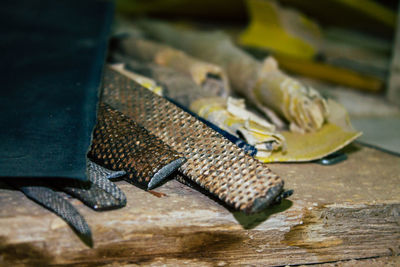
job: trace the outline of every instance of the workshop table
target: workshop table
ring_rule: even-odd
[[[294,194],[279,205],[254,215],[249,215],[229,209],[216,200],[205,195],[174,180],[169,181],[151,192],[146,192],[123,181],[116,182],[126,194],[128,201],[126,208],[105,212],[95,212],[74,199],[70,199],[92,228],[94,243],[93,248],[87,247],[64,221],[50,212],[29,200],[20,192],[1,184],[0,196],[0,265],[20,263],[44,265],[49,264],[70,264],[119,266],[125,264],[156,265],[166,264],[171,266],[182,265],[196,266],[253,265],[257,266],[320,263],[398,255],[400,250],[400,157],[358,145],[352,145],[345,150],[349,159],[335,165],[325,166],[315,163],[267,164],[270,168],[285,180],[287,189],[294,189]]]

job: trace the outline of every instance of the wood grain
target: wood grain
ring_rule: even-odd
[[[128,206],[120,210],[105,212],[94,212],[76,200],[70,199],[87,220],[93,231],[94,248],[87,248],[66,224],[56,216],[27,199],[20,193],[3,186],[0,190],[0,265],[21,264],[68,264],[117,266],[130,264],[175,266],[180,265],[202,266],[247,265],[259,266],[320,263],[374,257],[398,255],[400,250],[400,158],[367,147],[353,146],[348,152],[349,160],[333,166],[324,166],[313,163],[301,164],[270,164],[271,169],[285,179],[287,188],[295,189],[295,195],[273,208],[251,216],[224,207],[218,202],[196,191],[173,180],[154,190],[156,194],[143,191],[125,182],[117,182],[127,196]]]

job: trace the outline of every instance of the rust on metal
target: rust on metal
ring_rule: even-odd
[[[153,190],[149,190],[148,192],[155,196],[159,198],[165,197],[168,195],[162,192],[158,192]]]
[[[282,179],[271,171],[266,165],[247,155],[239,148],[203,123],[165,99],[156,95],[130,79],[111,69],[107,68],[104,75],[103,86],[103,101],[133,119],[172,148],[186,157],[187,161],[178,169],[181,173],[229,205],[249,213],[258,212],[275,202],[276,198],[282,193],[284,183]]]
[[[127,173],[126,178],[127,181],[147,190],[153,188],[172,173],[185,162],[185,158],[180,154],[170,149],[171,148],[141,126],[120,112],[101,102],[98,113],[98,121],[93,133],[93,139],[91,149],[88,155],[94,162],[111,170],[122,170]]]

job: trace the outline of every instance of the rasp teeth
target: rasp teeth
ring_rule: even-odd
[[[126,174],[124,171],[115,171],[109,170],[98,165],[88,160],[87,164],[88,176],[90,181],[97,186],[102,190],[103,190],[119,202],[121,206],[126,206],[126,197],[122,190],[116,185],[112,182],[108,180],[120,177]]]
[[[103,101],[130,117],[175,150],[183,155],[188,160],[178,169],[181,173],[226,203],[240,210],[252,213],[260,211],[273,203],[283,190],[283,180],[277,175],[272,173],[267,166],[254,159],[228,140],[192,116],[165,99],[156,95],[132,80],[111,69],[107,68],[105,72],[103,83]]]
[[[156,186],[167,177],[169,176],[179,168],[186,160],[185,158],[179,158],[175,160],[162,167],[162,168],[155,173],[153,177],[150,181],[148,185],[148,190],[152,189]]]
[[[106,104],[101,103],[99,108],[98,117],[98,122],[94,130],[91,149],[88,155],[94,162],[111,170],[117,171],[122,170],[126,172],[125,179],[130,182],[146,190],[153,188],[165,179],[182,165],[186,160],[182,155],[174,151],[167,145],[134,121]]]
[[[76,181],[68,181],[63,184],[58,186],[61,190],[77,198],[91,208],[98,211],[109,210],[124,207],[126,204],[126,195],[113,183],[108,179],[119,177],[126,173],[122,171],[114,171],[108,170],[88,160],[87,165],[87,170],[88,182]]]
[[[10,183],[21,191],[29,198],[56,214],[66,221],[69,224],[82,240],[84,243],[91,247],[93,244],[92,236],[90,228],[82,215],[65,199],[56,192],[51,189],[52,188],[47,187],[43,181],[35,181],[33,183],[27,179],[13,179]]]

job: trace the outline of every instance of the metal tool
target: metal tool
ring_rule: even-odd
[[[87,173],[89,182],[72,180],[74,181],[66,181],[60,185],[57,186],[63,191],[74,197],[79,199],[92,209],[99,211],[114,209],[124,207],[126,204],[126,197],[122,190],[118,188],[118,186],[108,180],[126,175],[124,171],[112,171],[104,168],[88,160],[87,163]]]
[[[242,150],[206,125],[163,98],[156,95],[130,79],[113,70],[107,68],[104,75],[103,86],[103,101],[133,119],[174,149],[187,158],[187,162],[180,167],[179,171],[193,181],[229,205],[233,206],[237,209],[252,213],[260,211],[269,206],[282,193],[284,182],[279,176],[275,174],[265,165],[248,155]]]
[[[144,189],[148,190],[153,188],[166,178],[185,162],[185,158],[181,154],[174,151],[159,139],[131,119],[107,105],[102,103],[100,106],[98,114],[98,123],[95,128],[93,135],[92,147],[88,155],[95,162],[112,170],[123,170],[127,173],[126,180]]]

